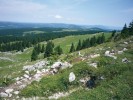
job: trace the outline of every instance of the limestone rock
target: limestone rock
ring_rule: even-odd
[[[8,97],[8,94],[3,92],[1,92],[0,95],[0,97]]]
[[[69,75],[69,82],[73,82],[75,79],[76,78],[74,73],[72,71]]]

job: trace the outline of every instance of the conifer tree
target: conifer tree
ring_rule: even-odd
[[[44,43],[42,46],[41,53],[44,53],[45,49]]]
[[[128,29],[126,24],[125,24],[121,32],[121,36],[122,38],[126,38],[128,34]]]
[[[49,41],[46,46],[46,51],[45,49],[44,57],[48,57],[52,55],[53,53],[53,48],[54,44],[50,41]]]
[[[58,45],[55,49],[56,54],[61,55],[63,52],[62,48],[59,46]]]
[[[31,59],[31,61],[33,61],[37,60],[38,55],[36,49],[34,48],[32,52]]]
[[[111,37],[113,38],[115,36],[116,30],[112,31]]]
[[[75,48],[73,42],[71,45],[70,52],[69,50],[70,53],[75,51]]]
[[[81,50],[82,47],[81,40],[79,40],[76,50],[79,51],[77,50]]]
[[[101,39],[101,43],[104,43],[105,41],[105,37],[103,32]]]
[[[133,35],[133,20],[129,25],[129,34],[127,35]]]

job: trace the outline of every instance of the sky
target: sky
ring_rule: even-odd
[[[113,26],[122,27],[125,23],[129,24],[133,19],[133,0],[0,0],[0,21],[22,22],[42,23],[66,23],[70,24],[89,25],[100,25]]]

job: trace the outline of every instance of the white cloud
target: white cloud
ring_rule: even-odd
[[[60,15],[55,15],[54,17],[58,19],[62,19],[63,17]]]

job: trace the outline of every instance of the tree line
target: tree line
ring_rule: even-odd
[[[82,43],[80,39],[77,46],[75,49],[74,43],[71,44],[70,51],[69,50],[70,54],[72,52],[81,50],[87,48],[94,46],[97,44],[101,44],[105,42],[105,38],[104,33],[100,36],[100,35],[96,38],[94,35],[92,38],[88,38],[85,40],[82,41]]]
[[[133,20],[132,23],[131,21],[127,27],[127,25],[126,23],[120,33],[121,34],[117,34],[115,30],[113,32],[112,30],[112,35],[111,39],[114,41],[117,41],[121,39],[124,39],[131,36],[132,34],[133,36]]]
[[[45,29],[49,32],[48,33],[40,34],[31,34],[24,36],[23,37],[23,32],[28,31],[30,31],[30,29],[8,29],[6,30],[0,30],[0,51],[4,52],[8,51],[12,51],[14,50],[19,51],[23,51],[23,49],[28,48],[37,44],[43,41],[48,41],[56,38],[60,38],[66,36],[73,35],[77,35],[92,34],[100,31],[82,31],[82,30],[75,32],[57,32],[55,33],[47,29]],[[42,28],[42,29],[39,30],[45,31],[46,30]]]
[[[55,47],[53,42],[52,41],[48,41],[45,48],[44,43],[43,45],[37,44],[39,45],[34,46],[31,56],[31,61],[34,61],[38,59],[38,55],[41,53],[45,54],[44,55],[44,58],[49,57],[53,55],[61,55],[63,52],[62,48],[59,46],[57,46]]]

